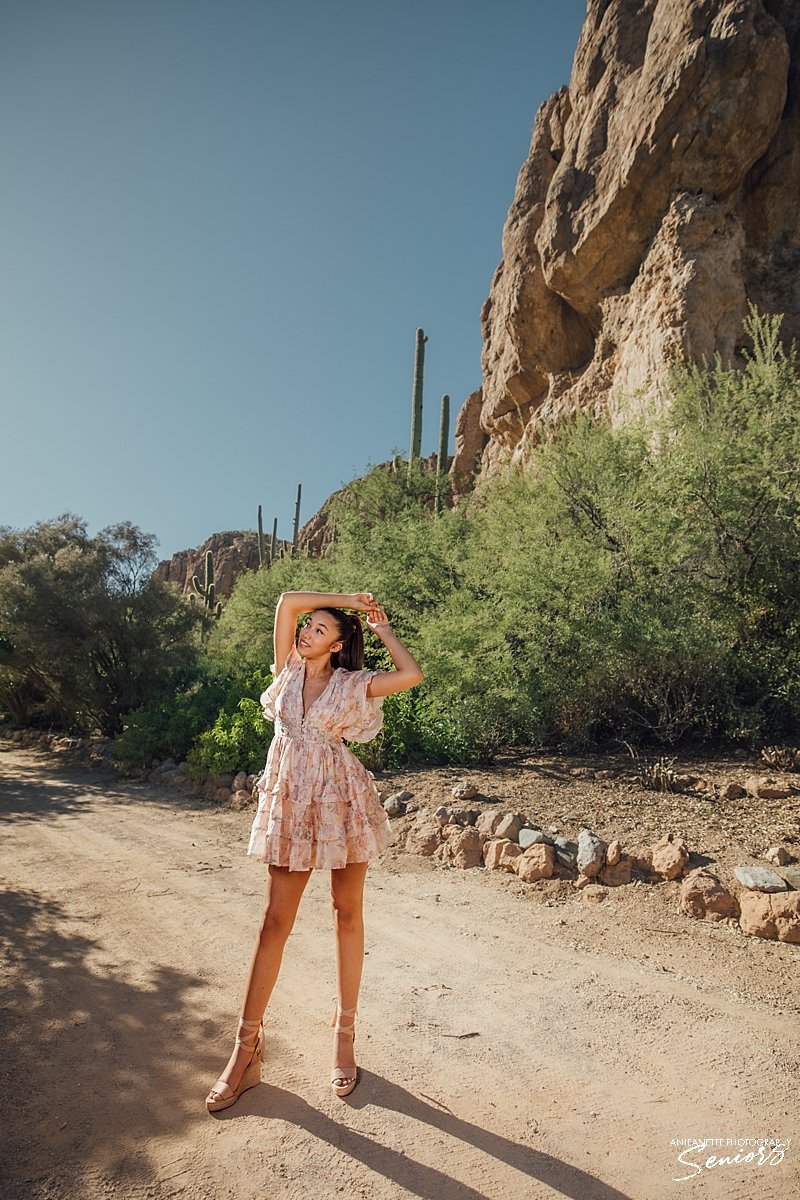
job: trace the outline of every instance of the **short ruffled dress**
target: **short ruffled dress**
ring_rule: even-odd
[[[375,738],[383,723],[383,697],[367,697],[367,682],[380,671],[335,669],[324,692],[310,706],[304,718],[302,693],[305,676],[305,661],[293,643],[285,666],[259,698],[265,717],[274,721],[275,734],[268,750],[265,768],[256,782],[259,800],[246,853],[263,861],[296,870],[341,868],[349,863],[370,861],[396,840],[373,776],[345,744],[343,739],[365,743]]]

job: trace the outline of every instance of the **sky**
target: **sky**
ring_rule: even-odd
[[[301,528],[333,491],[397,453],[409,456],[415,329],[426,332],[422,454],[437,451],[441,395],[450,395],[450,454],[457,411],[481,381],[480,310],[501,257],[501,233],[540,103],[567,81],[587,0],[404,0],[18,0],[1,0],[0,27],[0,524],[20,529],[69,511],[86,520],[89,535],[124,520],[157,537],[159,559],[199,545],[215,531],[256,528],[259,502],[266,531],[291,540],[297,485],[302,483]]]

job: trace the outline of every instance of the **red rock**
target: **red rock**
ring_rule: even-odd
[[[612,864],[606,864],[601,870],[597,878],[602,885],[609,886],[617,886],[626,885],[631,882],[631,862],[629,858],[623,857],[620,861]]]
[[[468,826],[457,828],[455,834],[447,838],[434,852],[434,857],[455,867],[465,869],[480,866],[482,849],[484,838],[476,828]]]
[[[615,865],[620,861],[622,854],[622,844],[619,839],[615,839],[610,842],[606,851],[605,862],[608,865]]]
[[[670,832],[664,835],[652,848],[652,870],[663,877],[670,880],[675,879],[680,876],[689,860],[689,851],[684,839]]]
[[[739,894],[740,914],[740,927],[745,934],[790,943],[800,943],[800,890],[782,893],[766,893],[745,891]]]
[[[437,822],[429,818],[414,823],[409,831],[406,839],[405,848],[407,852],[427,856],[432,856],[442,841],[441,829]]]
[[[746,792],[758,798],[765,799],[784,799],[793,795],[795,789],[789,785],[778,781],[773,777],[761,777],[753,775],[747,778],[744,785]]]
[[[556,858],[554,846],[544,843],[539,843],[529,847],[513,859],[512,868],[524,882],[532,882],[545,878],[550,878],[553,874]]]
[[[700,867],[689,872],[682,882],[679,898],[679,910],[692,918],[718,921],[730,917],[739,917],[739,904],[736,898],[709,869]]]
[[[492,869],[504,869],[513,870],[513,860],[523,853],[522,848],[516,843],[508,839],[498,839],[485,842],[483,848],[483,856],[486,867]]]

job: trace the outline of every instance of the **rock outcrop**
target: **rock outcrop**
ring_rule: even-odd
[[[183,593],[190,593],[192,576],[197,575],[202,582],[204,578],[206,551],[212,550],[214,557],[215,589],[218,598],[230,596],[236,579],[241,572],[248,569],[258,569],[258,539],[256,533],[236,531],[214,533],[198,548],[178,552],[170,558],[159,562],[153,574],[157,578],[174,585]]]
[[[569,83],[540,107],[503,232],[502,257],[481,312],[483,340],[480,427],[488,439],[482,451],[481,471],[524,454],[525,434],[537,442],[547,424],[578,407],[617,423],[658,402],[658,386],[673,360],[700,361],[719,352],[725,362],[735,362],[748,300],[764,311],[785,313],[783,332],[787,339],[800,337],[800,292],[796,283],[800,259],[800,6],[793,0],[589,0]],[[467,401],[471,451],[474,445],[474,394]]]

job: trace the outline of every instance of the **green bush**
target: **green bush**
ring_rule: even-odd
[[[224,676],[212,662],[207,661],[199,666],[195,677],[170,693],[160,693],[125,715],[123,731],[114,739],[113,754],[117,761],[126,766],[140,768],[147,766],[155,759],[161,760],[170,756],[179,761],[186,758],[194,742],[215,720],[220,711],[237,702],[245,682]]]
[[[675,368],[653,413],[615,428],[580,412],[562,420],[531,452],[524,468],[509,465],[480,481],[476,491],[437,517],[433,508],[434,475],[416,463],[410,476],[378,466],[331,498],[325,509],[336,539],[324,559],[299,558],[244,578],[215,632],[217,652],[230,659],[253,646],[262,662],[272,659],[272,615],[280,590],[374,591],[427,675],[422,686],[387,698],[382,735],[356,752],[374,764],[490,761],[503,746],[552,744],[571,749],[627,740],[670,747],[682,739],[729,740],[750,746],[796,735],[800,713],[800,520],[797,491],[800,456],[800,395],[796,353],[780,345],[780,318],[760,317],[752,310],[744,328],[752,347],[741,370],[720,364]],[[388,654],[367,634],[366,667],[392,668]]]

